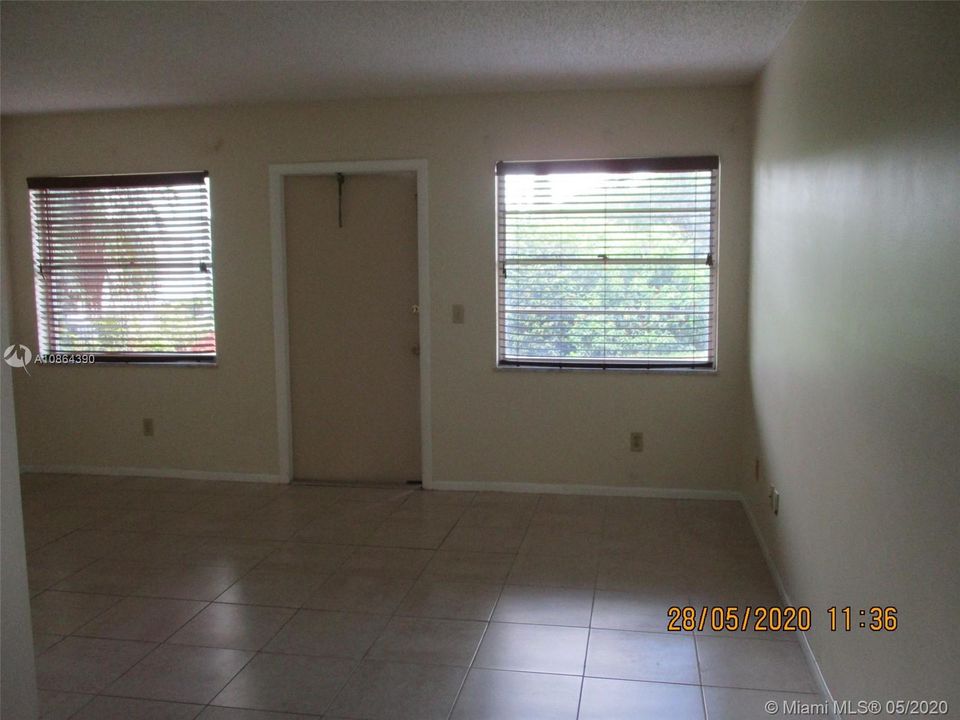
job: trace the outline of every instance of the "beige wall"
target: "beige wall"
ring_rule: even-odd
[[[764,484],[746,480],[746,489],[794,602],[814,606],[818,628],[810,641],[835,698],[939,698],[951,700],[951,713],[960,707],[957,660],[960,577],[958,519],[960,500],[960,334],[956,318],[960,302],[960,83],[960,4],[810,4],[804,8],[759,82],[754,179],[753,243],[751,269],[751,371],[758,446],[766,478],[782,492],[781,510],[776,519],[765,506]],[[825,607],[892,605],[900,610],[900,630],[887,634],[824,632]]]
[[[23,464],[173,468],[271,474],[277,467],[267,165],[272,163],[424,157],[429,162],[432,307],[432,399],[434,479],[440,481],[530,482],[716,489],[735,485],[745,380],[746,284],[750,172],[751,100],[746,87],[632,92],[501,95],[298,105],[3,118],[2,165],[9,192],[17,338],[35,345],[26,179],[30,175],[138,172],[189,169],[211,171],[219,368],[213,369],[126,367],[40,368],[16,387]],[[640,156],[709,153],[721,155],[719,374],[704,376],[624,373],[495,371],[494,162],[504,159]],[[628,432],[645,432],[644,453],[628,452]],[[140,417],[155,417],[156,437],[140,437]],[[449,322],[453,302],[467,306],[464,326]]]

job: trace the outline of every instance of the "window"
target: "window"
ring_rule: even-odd
[[[208,176],[205,172],[79,177],[29,178],[39,346],[41,353],[81,353],[94,355],[97,361],[215,363],[216,353]]]
[[[498,249],[498,366],[678,369],[711,369],[715,367],[717,248],[717,212],[719,161],[717,157],[581,161],[505,162],[497,163]]]

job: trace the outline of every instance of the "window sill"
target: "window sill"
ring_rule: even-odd
[[[105,361],[99,360],[94,364],[102,367],[109,366],[139,366],[162,367],[187,368],[209,368],[214,369],[219,366],[219,362],[205,362],[185,361],[181,362],[167,361],[129,361],[125,360],[113,361]]]
[[[52,353],[50,357],[60,357],[60,360],[36,360],[34,364],[46,367],[81,367],[140,366],[186,368],[217,368],[219,364],[218,360],[202,361],[190,359],[176,360],[104,358],[94,356],[93,360],[82,360],[77,358],[90,356],[88,354]]]
[[[534,372],[565,373],[569,372],[578,373],[586,372],[591,373],[600,373],[631,374],[635,373],[665,375],[707,375],[714,376],[719,374],[717,367],[691,368],[655,368],[633,367],[618,367],[614,366],[602,367],[578,366],[573,365],[563,366],[529,365],[506,365],[496,364],[493,369],[498,372]]]

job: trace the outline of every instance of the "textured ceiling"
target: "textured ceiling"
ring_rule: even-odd
[[[361,97],[503,91],[621,88],[657,85],[724,84],[750,81],[761,69],[799,9],[798,3],[754,2],[44,2],[6,0],[0,4],[0,111],[14,113]]]

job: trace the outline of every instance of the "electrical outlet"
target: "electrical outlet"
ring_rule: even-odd
[[[142,423],[142,432],[145,437],[154,437],[154,420],[151,418],[143,418]]]
[[[464,324],[465,320],[465,310],[464,305],[460,304],[454,304],[452,307],[452,322],[455,324]]]
[[[642,452],[644,444],[643,441],[643,432],[632,432],[630,435],[630,450],[633,452]]]

